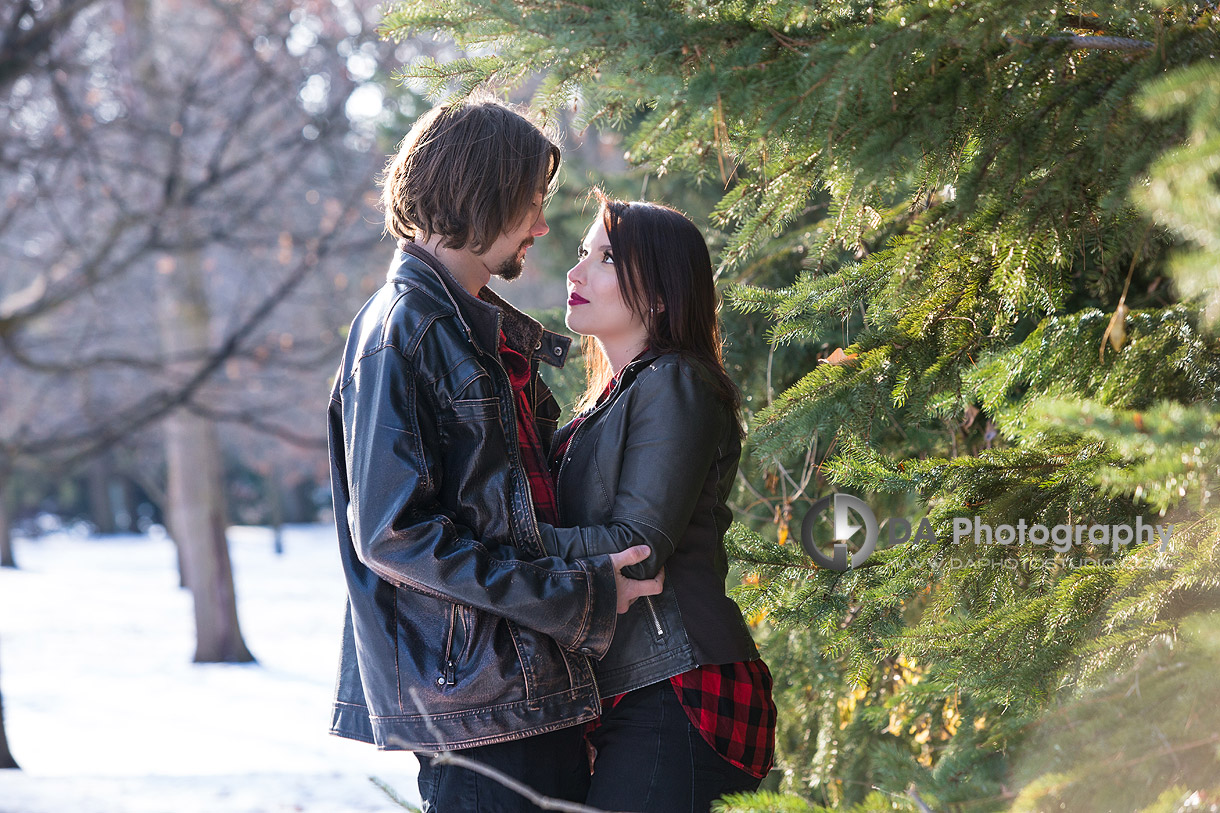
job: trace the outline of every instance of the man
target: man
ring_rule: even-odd
[[[485,287],[492,273],[510,280],[520,274],[529,245],[548,231],[542,207],[559,165],[559,150],[534,125],[502,105],[484,102],[435,108],[417,122],[388,166],[382,190],[387,230],[401,241],[385,285],[363,307],[352,325],[328,414],[336,520],[349,601],[331,732],[391,749],[454,750],[504,771],[545,795],[581,801],[588,778],[581,724],[601,713],[589,658],[605,654],[619,614],[638,596],[659,593],[662,580],[627,580],[620,570],[647,557],[648,547],[570,562],[545,557],[537,522],[557,520],[544,455],[558,418],[559,407],[538,375],[539,361],[562,366],[570,343],[517,311]],[[428,811],[535,811],[524,798],[481,776],[422,758],[418,785]]]

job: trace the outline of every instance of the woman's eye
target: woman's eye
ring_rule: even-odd
[[[603,256],[602,261],[604,262],[613,264],[614,261],[611,252],[607,251],[608,252],[603,252]]]
[[[588,254],[587,250],[582,246],[577,249],[577,258],[581,259],[585,258]]]

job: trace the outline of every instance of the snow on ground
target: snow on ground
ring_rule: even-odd
[[[269,529],[234,526],[229,532],[242,630],[258,665],[194,665],[193,611],[189,593],[179,588],[173,544],[162,535],[82,538],[66,532],[15,542],[19,570],[0,569],[0,687],[9,742],[22,771],[0,771],[0,813],[215,813],[402,811],[369,779],[376,776],[407,801],[418,804],[415,757],[404,752],[378,752],[373,746],[335,738],[327,730],[342,625],[344,592],[333,526],[291,526],[285,529],[283,555],[275,555]]]

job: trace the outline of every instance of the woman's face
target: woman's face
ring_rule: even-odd
[[[578,263],[567,273],[569,295],[565,321],[569,329],[578,334],[596,337],[609,349],[616,346],[625,349],[643,345],[647,337],[647,329],[641,317],[626,305],[619,289],[617,272],[612,250],[602,217],[599,216],[587,233],[579,251]]]

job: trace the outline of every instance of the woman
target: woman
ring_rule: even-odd
[[[642,543],[652,547],[650,558],[624,572],[645,579],[665,568],[662,594],[641,599],[619,617],[610,652],[595,665],[604,714],[588,738],[596,753],[587,805],[621,811],[708,811],[711,801],[726,793],[755,790],[772,763],[775,715],[770,678],[735,603],[724,594],[728,563],[722,538],[732,519],[726,501],[736,473],[740,452],[739,393],[723,368],[714,281],[709,255],[700,231],[683,215],[664,205],[610,200],[599,192],[601,211],[579,250],[579,262],[568,272],[567,326],[583,338],[589,377],[577,418],[556,433],[552,465],[560,524],[571,527],[541,528],[549,552],[568,558],[618,551]]]

